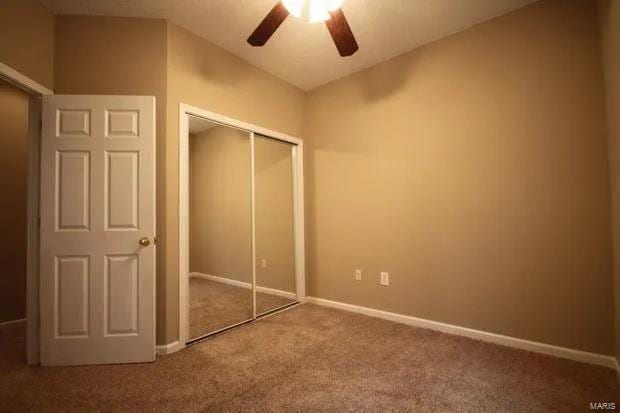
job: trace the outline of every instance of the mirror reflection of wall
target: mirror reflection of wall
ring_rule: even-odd
[[[293,171],[292,144],[265,137],[255,135],[254,153],[255,157],[255,201],[256,279],[257,289],[256,300],[257,314],[261,314],[296,302],[296,289],[294,244]]]
[[[252,133],[193,116],[189,116],[189,227],[188,340],[194,340],[238,324],[251,320],[255,317],[297,302],[296,286],[294,214],[293,144],[254,134],[254,227],[255,255],[252,250]],[[257,294],[254,302],[253,285]]]
[[[189,300],[189,340],[194,339],[253,318],[252,273],[251,149],[250,144],[250,133],[190,116],[189,129],[189,203],[190,255]]]

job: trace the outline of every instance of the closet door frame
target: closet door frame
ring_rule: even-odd
[[[255,230],[255,198],[254,149],[255,135],[260,135],[269,138],[292,144],[293,178],[294,243],[295,253],[295,274],[297,301],[301,303],[305,302],[305,248],[304,207],[303,152],[303,140],[283,133],[271,130],[183,103],[179,103],[179,110],[179,259],[179,343],[173,343],[166,353],[174,352],[185,347],[188,340],[189,294],[188,288],[189,282],[189,115],[202,118],[206,120],[250,132],[251,151],[252,235],[253,318],[256,319],[256,253]]]

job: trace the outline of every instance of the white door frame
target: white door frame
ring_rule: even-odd
[[[303,140],[295,137],[221,115],[180,102],[179,107],[179,340],[178,345],[169,344],[175,351],[185,347],[188,336],[187,326],[188,316],[188,293],[187,289],[189,277],[189,120],[188,115],[193,115],[207,120],[247,131],[251,134],[252,168],[252,208],[254,208],[254,199],[255,195],[253,155],[254,143],[254,133],[292,144],[293,148],[294,236],[296,285],[297,299],[300,303],[305,301],[305,246],[304,223],[304,192],[303,169]],[[255,264],[254,213],[252,213],[252,243],[253,279],[255,282]]]
[[[51,95],[55,93],[0,61],[0,77],[6,80],[27,92],[29,97],[28,134],[27,203],[27,230],[26,294],[27,300],[26,312],[27,330],[27,362],[31,365],[39,364],[39,274],[38,269],[39,265],[39,202],[40,194],[39,190],[40,168],[41,112],[42,108],[41,97],[45,95]]]

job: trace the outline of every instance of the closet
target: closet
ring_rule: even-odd
[[[257,132],[259,128],[244,124],[240,127],[225,121],[188,113],[186,121],[187,138],[185,147],[181,151],[181,168],[187,168],[180,197],[187,196],[181,214],[187,230],[186,243],[182,243],[181,260],[186,260],[184,279],[185,297],[185,328],[184,341],[189,343],[248,322],[260,317],[291,306],[299,302],[298,287],[303,279],[303,266],[298,261],[303,255],[303,244],[299,245],[301,196],[299,156],[301,152],[300,141],[284,135]]]

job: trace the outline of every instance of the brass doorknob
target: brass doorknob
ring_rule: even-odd
[[[146,237],[144,237],[139,240],[139,244],[146,247],[146,246],[150,245],[150,240]]]

